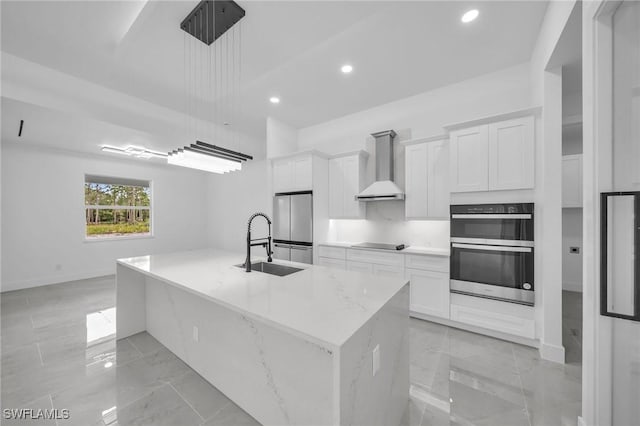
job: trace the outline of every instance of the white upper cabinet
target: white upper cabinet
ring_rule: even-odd
[[[312,189],[312,156],[309,154],[303,154],[303,155],[285,158],[274,159],[272,164],[273,176],[273,187],[274,193],[310,190]]]
[[[292,159],[293,165],[293,180],[296,190],[312,190],[312,158],[309,154],[301,157],[295,157]]]
[[[466,192],[500,190],[527,189],[534,187],[535,144],[534,139],[534,116],[527,116],[477,126],[450,132],[450,162],[451,192]]]
[[[428,198],[428,216],[432,218],[449,218],[450,195],[449,182],[449,143],[445,140],[428,143],[428,190],[427,194]]]
[[[365,204],[355,199],[356,195],[361,192],[364,187],[365,174],[365,156],[364,151],[352,154],[329,159],[329,218],[365,218]]]
[[[489,142],[489,190],[525,189],[534,187],[534,117],[530,116],[488,124]]]
[[[583,174],[582,169],[582,154],[580,154],[563,156],[562,163],[562,207],[582,207],[583,202],[582,185],[582,178]]]
[[[424,218],[428,216],[428,184],[429,180],[428,161],[428,147],[426,143],[405,146],[405,153],[405,216],[408,218]]]
[[[453,131],[450,134],[450,172],[451,192],[462,192],[485,191],[489,190],[488,173],[489,169],[488,128],[487,124],[471,128]]]
[[[405,208],[405,215],[407,219],[433,218],[447,218],[449,214],[449,161],[448,144],[446,140],[427,142],[407,145],[405,149],[405,185],[406,189]]]
[[[328,160],[329,178],[329,217],[332,218],[340,217],[344,211],[344,201],[345,197],[344,192],[344,188],[343,163],[342,158],[336,158]]]

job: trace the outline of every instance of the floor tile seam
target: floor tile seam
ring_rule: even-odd
[[[76,386],[76,384],[71,384],[54,390],[52,394],[59,394],[68,390]],[[106,374],[110,373],[111,369],[105,369],[99,370],[90,377],[92,378],[99,378]],[[125,362],[121,364],[117,363],[116,368],[119,367],[125,366],[130,363],[137,360],[142,359],[142,357],[136,358]],[[115,361],[117,362],[117,357]]]
[[[517,356],[516,358],[514,347],[511,348],[515,366],[516,367],[517,375],[520,387],[520,391],[524,404],[524,408],[526,411],[526,415],[529,426],[532,426],[531,420],[531,416],[527,400],[524,393],[524,387],[522,379],[518,365]]]
[[[35,344],[36,346],[40,361],[42,367],[43,366],[44,368],[44,363],[40,346],[39,342],[36,342]]]
[[[49,392],[48,397],[49,395],[49,400],[51,405],[51,409],[54,410],[53,402],[52,397],[52,396]],[[56,416],[54,416],[54,422],[56,426],[58,426],[58,422]]]
[[[206,420],[205,418],[201,424],[202,425],[213,419],[219,415],[223,410],[232,404],[232,401],[230,401],[226,403],[213,414],[209,417]]]
[[[125,338],[133,347],[141,356],[143,359],[145,356],[142,352],[133,342],[130,338],[132,336],[129,336]]]
[[[176,392],[176,393],[192,410],[201,420],[201,422],[204,422],[205,420],[203,417],[185,397],[177,390],[173,384],[170,381],[166,383]]]
[[[27,407],[25,406],[32,404],[38,400],[47,396],[48,395],[50,394],[46,393],[43,393],[45,394],[42,394],[37,397],[27,401],[28,402],[19,403],[19,405]],[[2,406],[3,410],[5,408],[7,408],[3,402]],[[12,408],[14,407],[9,407]]]
[[[121,410],[126,408],[145,398],[150,395],[154,392],[167,385],[168,383],[159,381],[161,382],[156,382],[160,384],[158,384],[154,386],[150,386],[146,388],[146,392],[143,392],[140,396],[125,404],[121,406],[116,406],[116,410]]]

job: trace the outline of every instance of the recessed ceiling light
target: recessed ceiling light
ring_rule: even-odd
[[[276,104],[280,103],[280,98],[273,96],[274,97],[270,97],[269,101],[274,104]]]
[[[480,12],[476,9],[472,9],[463,14],[461,20],[463,23],[467,23],[471,22],[477,18]]]
[[[347,64],[345,66],[344,64],[341,68],[342,73],[347,74],[351,73],[353,71],[353,67],[351,65]]]

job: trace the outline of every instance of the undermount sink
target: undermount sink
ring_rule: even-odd
[[[302,268],[298,268],[277,264],[265,262],[256,262],[251,264],[251,270],[265,273],[278,276],[286,276],[303,270]],[[234,265],[241,268],[245,268],[244,264]]]

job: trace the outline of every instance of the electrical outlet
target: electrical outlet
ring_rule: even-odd
[[[580,253],[580,249],[581,248],[572,246],[571,248],[570,246],[569,252],[572,254],[578,254]]]
[[[194,326],[193,329],[193,339],[195,342],[199,342],[199,331],[197,326]]]
[[[380,368],[380,350],[379,345],[378,343],[373,350],[372,355],[372,375],[375,376],[378,372]]]

